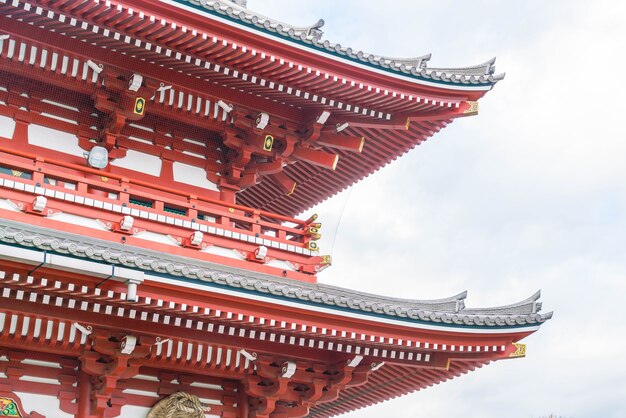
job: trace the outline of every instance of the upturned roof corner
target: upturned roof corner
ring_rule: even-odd
[[[53,235],[39,227],[6,220],[0,224],[0,243],[57,253],[88,260],[107,263],[150,273],[165,274],[229,288],[266,295],[296,302],[334,309],[346,310],[361,314],[391,317],[403,321],[439,324],[443,326],[478,327],[494,327],[501,328],[538,325],[551,318],[551,313],[544,315],[538,313],[541,307],[539,301],[540,291],[519,303],[493,308],[469,309],[464,308],[465,292],[444,299],[426,300],[416,300],[385,297],[329,285],[298,282],[275,277],[225,269],[197,260],[191,260],[173,255],[157,254],[148,250],[128,250],[125,246],[112,243],[103,246],[101,242],[72,234],[58,232]]]
[[[432,80],[445,83],[467,85],[493,85],[504,77],[495,74],[495,57],[479,65],[456,68],[452,67],[440,68],[427,66],[432,54],[427,54],[411,58],[395,58],[369,53],[323,39],[323,30],[324,20],[320,19],[310,26],[300,27],[279,21],[251,10],[247,8],[247,1],[241,0],[176,0],[174,1],[200,6],[209,13],[220,15],[232,21],[275,35],[289,39],[293,41],[331,54],[342,58],[361,63],[374,67],[382,68],[414,78]]]

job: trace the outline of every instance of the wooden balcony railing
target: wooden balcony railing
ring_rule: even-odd
[[[294,270],[308,274],[314,274],[329,264],[329,258],[318,255],[316,239],[318,235],[314,217],[307,220],[301,220],[265,211],[195,195],[161,185],[124,177],[88,167],[60,161],[46,159],[36,155],[0,147],[0,179],[11,180],[28,185],[33,195],[40,195],[64,202],[62,212],[97,219],[114,219],[126,215],[135,217],[140,223],[142,230],[178,237],[181,246],[191,248],[202,246],[186,245],[185,238],[195,231],[201,231],[206,237],[206,242],[239,251],[243,254],[249,254],[260,246],[265,246],[270,255],[260,260],[251,256],[254,266],[273,260],[285,261],[294,266]]]

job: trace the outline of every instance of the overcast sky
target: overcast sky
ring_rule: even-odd
[[[290,23],[306,25],[324,17],[326,39],[370,52],[394,56],[416,56],[432,52],[431,66],[461,66],[481,63],[496,55],[498,71],[508,74],[482,101],[479,116],[458,120],[406,156],[316,209],[324,223],[323,252],[332,252],[334,265],[319,276],[322,282],[389,295],[416,298],[440,298],[468,290],[468,307],[508,304],[525,298],[541,288],[545,311],[555,310],[555,317],[528,339],[528,357],[523,359],[498,362],[447,383],[352,414],[348,417],[544,417],[550,415],[581,418],[626,417],[626,328],[622,306],[626,291],[626,215],[626,137],[622,108],[626,90],[622,79],[626,63],[626,15],[624,2],[558,1],[513,2],[509,1],[337,1],[249,0],[249,8]]]

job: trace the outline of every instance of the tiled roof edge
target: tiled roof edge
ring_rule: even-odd
[[[250,272],[245,275],[230,271],[225,267],[202,261],[90,238],[7,220],[0,220],[0,242],[100,262],[158,274],[202,281],[225,287],[321,306],[335,307],[349,311],[358,311],[368,314],[383,315],[411,321],[475,327],[513,327],[537,325],[551,318],[551,313],[544,315],[536,313],[518,313],[515,307],[491,314],[480,310],[464,311],[462,303],[463,292],[448,299],[429,301],[416,301],[379,297],[352,290],[319,284],[312,284],[279,278]],[[453,300],[456,307],[450,306]]]
[[[339,57],[370,66],[380,68],[414,78],[441,83],[467,85],[493,85],[504,78],[503,74],[495,75],[494,58],[482,64],[467,67],[453,68],[429,68],[427,64],[431,57],[431,53],[413,58],[394,58],[368,53],[322,39],[324,20],[322,19],[307,27],[298,27],[265,16],[246,8],[245,3],[240,0],[172,0],[179,3],[187,3],[197,8],[201,8],[212,14],[220,15],[232,21],[291,40],[297,43],[318,49]]]

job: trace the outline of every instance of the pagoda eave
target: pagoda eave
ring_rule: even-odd
[[[323,220],[314,214],[303,220],[294,217],[399,158],[455,120],[478,114],[478,101],[504,76],[495,74],[495,59],[464,68],[431,67],[429,54],[403,59],[371,54],[322,39],[323,19],[301,28],[248,10],[247,0],[0,0],[0,416],[99,418],[187,415],[229,418],[277,418],[330,417],[372,405],[452,379],[494,361],[526,357],[525,339],[553,316],[542,312],[541,292],[507,306],[466,307],[467,292],[433,300],[390,297],[316,282],[318,274],[332,265],[332,257],[320,252]]]
[[[442,90],[447,90],[450,96],[463,97],[467,100],[477,100],[493,87],[494,83],[486,82],[471,84],[457,84],[413,76],[379,66],[373,66],[366,61],[360,63],[321,47],[316,47],[310,43],[273,33],[258,27],[252,26],[207,9],[190,1],[161,0],[148,6],[155,14],[156,20],[165,16],[175,19],[179,29],[183,27],[201,27],[222,34],[236,45],[246,45],[249,49],[256,48],[260,51],[269,50],[274,51],[277,56],[282,56],[285,60],[290,59],[323,69],[332,74],[346,74],[357,80],[367,80],[398,89],[409,89],[417,83],[425,90],[437,94],[442,94]],[[145,7],[144,0],[130,0],[129,3],[139,8]]]

